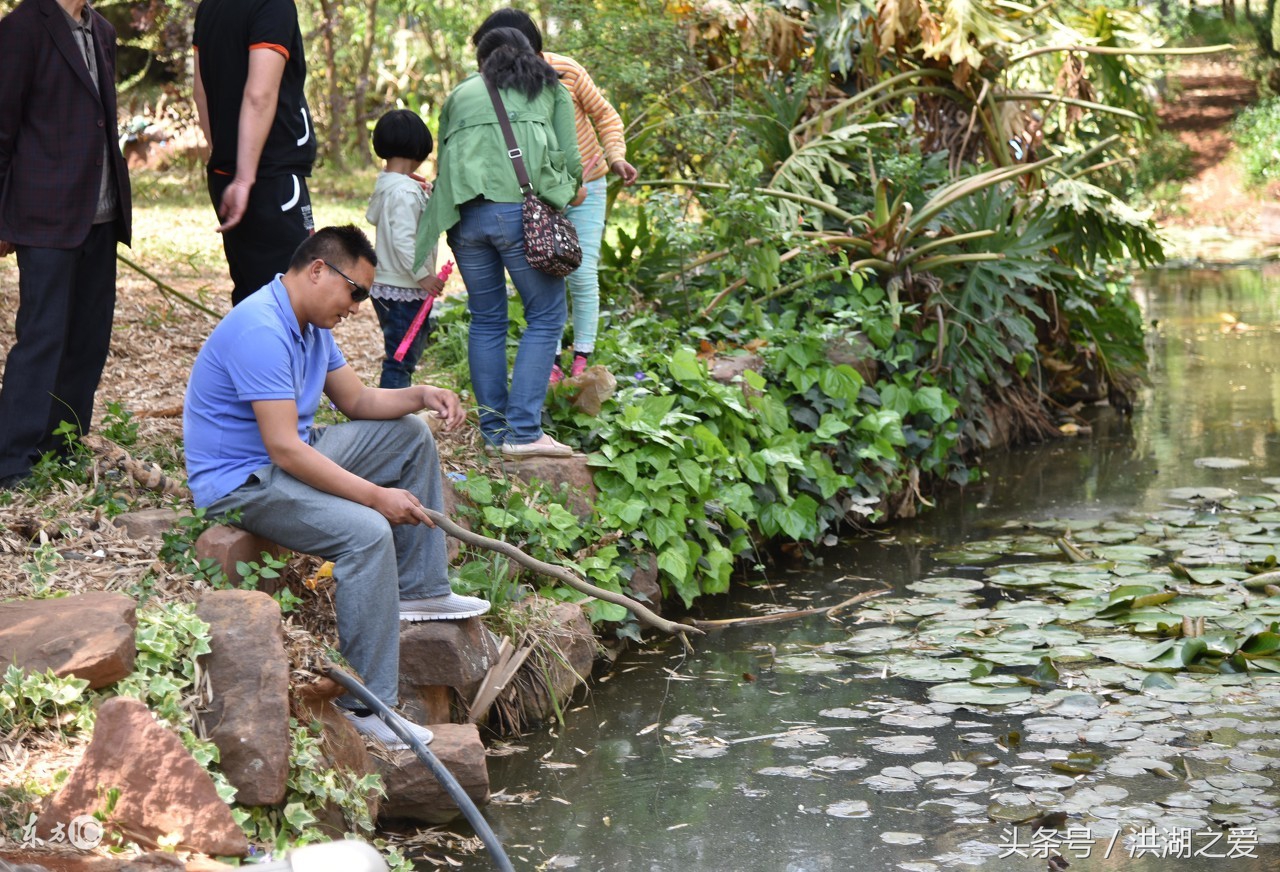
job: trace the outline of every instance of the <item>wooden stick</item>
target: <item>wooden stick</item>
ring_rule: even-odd
[[[809,616],[824,615],[830,618],[839,611],[857,603],[892,592],[890,588],[866,591],[832,606],[789,611],[765,615],[730,619],[708,620],[692,620],[693,627],[712,629],[746,625],[776,623]]]
[[[80,442],[95,455],[101,468],[117,468],[129,475],[136,483],[150,490],[183,499],[191,499],[190,491],[178,480],[168,477],[157,464],[137,460],[123,448],[105,437],[95,434],[85,434],[80,437]]]
[[[476,534],[461,527],[440,513],[429,509],[424,509],[425,514],[436,526],[465,543],[497,552],[536,572],[550,576],[583,593],[628,609],[644,624],[680,638],[689,647],[688,634],[704,635],[703,631],[693,626],[665,620],[637,601],[622,594],[603,589],[591,584],[565,568],[537,560],[512,544]]]
[[[504,637],[501,643],[497,662],[486,676],[468,709],[468,721],[476,724],[482,719],[513,677],[520,669],[535,647],[532,642],[526,643],[516,652],[509,639]]]
[[[117,252],[117,259],[146,278],[153,282],[159,290],[216,319],[221,319],[223,315],[189,296],[178,291],[136,263]]]

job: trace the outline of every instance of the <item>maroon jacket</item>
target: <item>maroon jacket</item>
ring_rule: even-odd
[[[131,200],[127,169],[118,144],[115,83],[116,31],[97,11],[92,13],[93,40],[102,92],[95,90],[81,51],[56,0],[23,0],[14,11],[0,20],[0,53],[5,69],[0,79],[0,240],[26,246],[68,249],[80,245],[87,236],[95,213],[103,165],[104,143],[108,157],[114,164],[121,220],[118,224],[118,240],[129,244],[131,232]]]

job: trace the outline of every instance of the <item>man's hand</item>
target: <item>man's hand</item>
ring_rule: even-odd
[[[393,525],[411,525],[424,524],[430,527],[435,526],[426,514],[420,501],[413,493],[404,489],[383,487],[377,492],[372,507],[381,514]]]
[[[423,385],[421,388],[423,396],[423,408],[435,411],[443,422],[445,430],[453,430],[465,421],[465,414],[457,396],[452,390]]]
[[[11,243],[0,239],[0,258],[6,257],[13,253],[17,248]]]
[[[235,179],[225,190],[221,199],[221,205],[218,213],[223,223],[217,228],[218,232],[225,232],[238,225],[246,213],[252,186],[252,182]]]
[[[630,186],[635,182],[638,177],[638,171],[635,167],[625,160],[618,160],[613,162],[610,166],[611,171],[620,177],[624,186]]]

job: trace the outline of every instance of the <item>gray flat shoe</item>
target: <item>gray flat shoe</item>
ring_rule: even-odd
[[[544,434],[542,438],[534,442],[521,444],[505,443],[502,447],[502,454],[506,457],[516,458],[523,457],[571,457],[575,451],[569,446],[559,442]]]

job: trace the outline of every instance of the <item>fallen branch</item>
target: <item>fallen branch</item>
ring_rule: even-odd
[[[692,620],[692,626],[704,629],[716,629],[746,625],[776,623],[809,616],[824,615],[831,619],[838,612],[857,603],[892,592],[891,588],[884,588],[864,592],[831,606],[781,612],[767,615],[728,619],[708,620]]]
[[[138,484],[147,489],[185,500],[191,499],[191,493],[181,481],[167,476],[161,467],[153,463],[138,460],[131,456],[128,451],[103,436],[92,434],[85,434],[80,437],[80,443],[91,451],[98,460],[98,466],[100,470],[118,469],[127,474]]]
[[[1119,47],[1075,44],[1069,45],[1039,47],[1011,57],[1006,62],[1007,67],[1024,60],[1048,53],[1065,52],[1120,56],[1182,56],[1210,54],[1237,50],[1233,44],[1221,44],[1188,48],[1142,47]]]
[[[219,313],[189,296],[175,289],[136,263],[121,254],[117,254],[118,260],[154,283],[160,291],[177,299],[186,304],[207,314],[216,319],[220,320],[223,316]]]
[[[170,419],[183,417],[184,409],[182,403],[170,406],[150,409],[141,409],[134,412],[134,417],[139,418],[161,418]]]
[[[704,635],[703,631],[693,627],[664,619],[637,601],[620,593],[608,591],[591,584],[565,568],[541,561],[527,554],[512,544],[476,534],[461,527],[439,512],[428,509],[424,512],[430,520],[448,534],[467,544],[497,552],[534,571],[558,579],[574,589],[603,601],[619,605],[631,611],[637,619],[646,625],[681,638],[686,646],[690,647],[687,634]]]
[[[743,743],[788,737],[809,732],[823,733],[865,730],[865,726],[857,725],[855,726],[799,726],[787,731],[726,740],[721,740],[730,745],[734,745]]]

